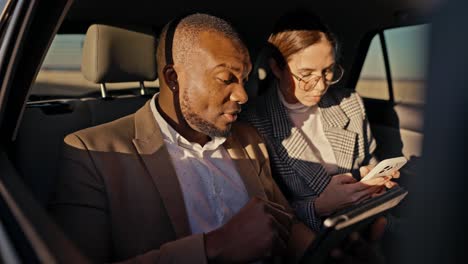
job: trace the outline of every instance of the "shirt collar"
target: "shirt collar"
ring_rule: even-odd
[[[156,93],[152,98],[150,103],[150,107],[156,121],[158,123],[162,133],[164,140],[170,143],[175,144],[186,149],[197,151],[214,150],[218,149],[227,139],[224,137],[214,137],[202,147],[200,144],[188,141],[173,128],[170,125],[161,115],[156,107],[155,102],[159,93]]]
[[[281,102],[286,109],[290,112],[295,113],[315,112],[316,112],[317,107],[318,109],[317,105],[311,106],[311,107],[304,105],[303,104],[299,102],[295,103],[288,103],[280,90],[279,86],[277,86],[277,92]]]

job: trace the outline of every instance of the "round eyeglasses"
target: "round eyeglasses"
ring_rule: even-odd
[[[323,71],[322,75],[318,76],[319,75],[310,74],[306,76],[299,76],[291,72],[291,75],[299,82],[299,86],[302,90],[307,91],[313,89],[322,78],[327,86],[329,86],[337,83],[343,78],[344,70],[341,65],[334,65],[324,71]]]

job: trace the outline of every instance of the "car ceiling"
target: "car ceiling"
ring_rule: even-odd
[[[144,25],[159,29],[172,18],[182,14],[194,12],[206,12],[227,19],[248,39],[261,39],[266,36],[274,21],[286,11],[300,7],[306,7],[321,15],[337,33],[346,29],[353,28],[357,33],[379,28],[392,27],[397,25],[414,23],[414,20],[425,16],[430,12],[437,1],[431,0],[357,0],[350,1],[342,0],[313,1],[296,0],[280,1],[253,0],[221,1],[217,0],[199,1],[182,1],[176,0],[166,1],[144,0],[121,1],[105,0],[75,0],[67,16],[64,26],[65,30],[68,26],[70,30],[94,23]]]
[[[356,61],[356,56],[360,56],[358,50],[365,36],[379,29],[428,22],[432,12],[441,0],[327,0],[315,1],[294,0],[280,1],[252,0],[222,1],[218,0],[190,1],[173,0],[169,1],[141,0],[122,1],[104,0],[75,0],[69,11],[60,30],[61,33],[84,33],[91,24],[98,23],[115,25],[132,26],[136,25],[150,27],[157,33],[169,21],[178,16],[189,13],[198,12],[208,13],[224,18],[232,23],[244,38],[253,59],[264,44],[273,25],[275,20],[287,11],[299,8],[307,8],[319,14],[329,25],[343,43],[342,55],[342,65],[349,68]],[[345,73],[344,81],[348,79],[348,73]]]

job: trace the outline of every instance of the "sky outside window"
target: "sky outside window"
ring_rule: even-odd
[[[418,25],[385,30],[384,33],[389,59],[391,76],[395,101],[399,102],[414,103],[423,103],[428,59],[428,46],[430,25]],[[372,40],[366,57],[356,89],[363,97],[385,100],[389,100],[389,94],[382,49],[379,36],[377,34]]]

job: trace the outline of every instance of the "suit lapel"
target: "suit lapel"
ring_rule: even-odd
[[[322,99],[319,104],[324,131],[325,135],[329,141],[331,145],[335,155],[339,169],[339,173],[343,173],[349,171],[353,166],[354,158],[356,155],[355,151],[356,149],[357,133],[345,129],[346,128],[350,120],[339,104],[332,96],[330,90]]]
[[[175,232],[178,238],[186,236],[191,233],[184,201],[179,182],[169,153],[164,143],[163,138],[158,125],[151,110],[149,102],[143,107],[135,113],[135,138],[133,142],[139,154],[161,197],[167,212],[171,220]]]
[[[238,136],[235,132],[234,126],[232,135],[228,137],[223,145],[227,151],[235,165],[238,171],[250,198],[257,196],[262,198],[267,199],[264,189],[260,181],[259,176],[259,171],[256,170],[252,160],[249,156],[247,152],[242,146],[235,138]]]
[[[322,182],[328,182],[324,178],[329,177],[323,166],[319,163],[305,162],[298,158],[306,149],[309,145],[302,132],[293,125],[285,109],[278,96],[277,87],[271,87],[275,89],[270,89],[269,93],[265,98],[266,112],[269,118],[272,122],[272,127],[275,145],[277,146],[277,152],[280,159],[288,165],[295,171],[304,178],[306,183],[310,186],[316,186],[317,183]],[[288,140],[284,142],[285,139],[289,139]]]

